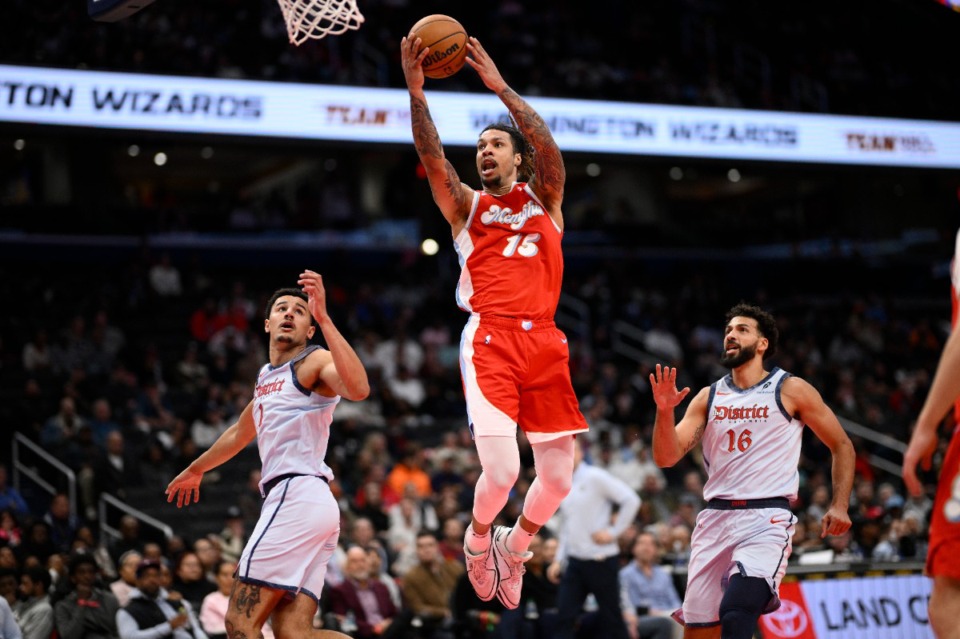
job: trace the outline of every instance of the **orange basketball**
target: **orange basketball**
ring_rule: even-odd
[[[423,69],[426,76],[432,78],[444,78],[453,75],[463,67],[467,53],[467,35],[462,25],[456,20],[448,16],[440,14],[433,14],[425,17],[418,21],[411,29],[412,36],[421,38],[421,49],[428,46],[430,50],[423,62]]]

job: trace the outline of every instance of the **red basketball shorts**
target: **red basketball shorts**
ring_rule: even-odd
[[[960,580],[960,563],[957,559],[960,554],[960,428],[953,435],[942,468],[931,521],[926,569],[927,575],[948,577]]]
[[[461,337],[461,371],[470,425],[474,436],[515,436],[518,424],[531,443],[546,441],[562,436],[587,431],[589,427],[580,411],[570,378],[569,353],[566,336],[550,321],[481,316],[473,314],[467,323]]]

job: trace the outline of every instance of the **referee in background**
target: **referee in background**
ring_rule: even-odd
[[[582,446],[578,440],[575,444],[574,470],[571,491],[561,504],[557,516],[560,520],[559,531],[559,546],[555,561],[548,569],[547,578],[559,583],[557,604],[559,611],[556,638],[561,639],[573,639],[576,622],[588,594],[592,593],[597,601],[600,626],[598,636],[614,639],[629,639],[621,612],[618,575],[620,569],[618,538],[634,520],[641,501],[637,493],[622,481],[603,469],[584,463]],[[612,516],[616,508],[616,519]]]

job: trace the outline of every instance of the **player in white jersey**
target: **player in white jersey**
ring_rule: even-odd
[[[684,638],[750,639],[760,616],[779,608],[779,584],[785,572],[796,519],[789,509],[789,502],[796,499],[799,482],[798,466],[803,425],[807,425],[832,452],[833,502],[821,521],[821,536],[844,534],[851,525],[848,508],[854,470],[854,449],[836,417],[809,383],[779,369],[765,370],[763,362],[777,351],[778,330],[773,316],[758,307],[741,303],[728,311],[722,362],[732,373],[696,394],[681,421],[675,425],[674,408],[687,396],[691,389],[676,390],[676,369],[658,366],[650,378],[657,411],[653,437],[653,458],[660,468],[672,466],[701,441],[707,480],[703,491],[708,504],[698,517],[692,538],[687,588],[682,609],[673,615],[684,627]]]
[[[277,290],[267,304],[264,330],[269,336],[269,363],[259,371],[254,397],[234,424],[167,487],[168,501],[176,500],[178,508],[198,501],[202,474],[228,461],[256,437],[262,462],[261,492],[265,499],[258,522],[238,564],[226,619],[227,639],[256,639],[266,619],[273,614],[273,628],[278,639],[344,637],[341,633],[314,630],[312,623],[322,590],[327,564],[335,551],[339,533],[340,511],[327,483],[334,477],[324,461],[334,408],[341,397],[358,401],[369,395],[368,375],[355,352],[328,316],[322,278],[309,269],[301,274],[298,282],[302,289],[288,288]],[[329,350],[307,345],[319,326]]]

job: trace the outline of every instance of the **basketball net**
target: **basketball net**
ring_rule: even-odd
[[[356,0],[278,0],[286,22],[290,42],[298,46],[310,39],[320,39],[329,34],[337,35],[349,30],[357,30],[365,19],[357,9]]]

